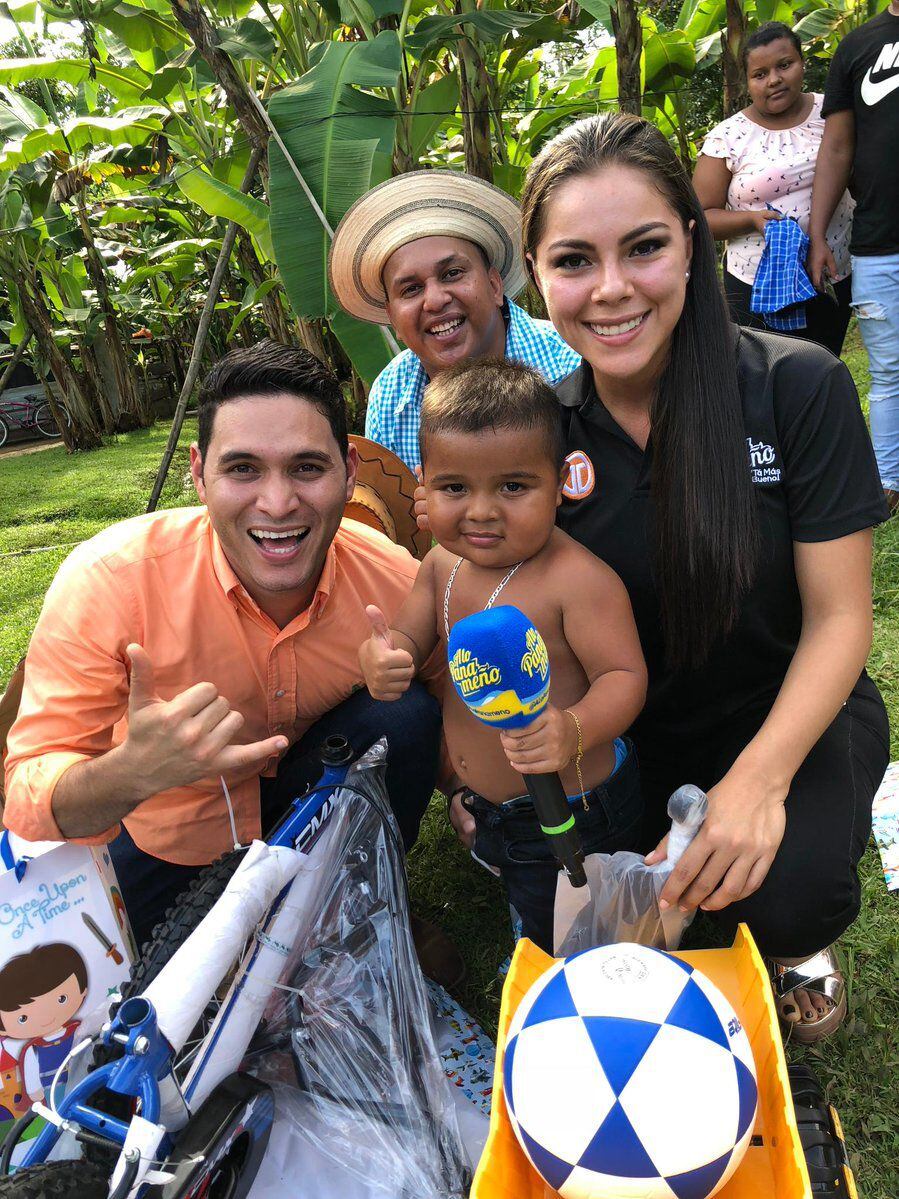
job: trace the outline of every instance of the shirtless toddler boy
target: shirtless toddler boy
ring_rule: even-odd
[[[554,525],[566,475],[560,413],[556,395],[535,371],[513,362],[490,359],[461,365],[440,374],[426,389],[421,416],[420,441],[429,526],[438,544],[425,558],[409,596],[390,629],[377,607],[368,608],[374,635],[360,647],[360,661],[368,689],[377,700],[397,699],[439,643],[446,652],[447,626],[489,605],[513,604],[527,615],[544,638],[550,659],[550,703],[527,728],[500,732],[483,725],[468,711],[448,679],[443,700],[444,731],[456,783],[449,800],[459,829],[459,805],[475,819],[474,850],[479,858],[498,867],[527,936],[552,952],[552,920],[557,868],[520,775],[559,771],[587,854],[635,847],[643,807],[633,747],[621,737],[641,710],[646,691],[646,669],[626,588],[610,568]]]

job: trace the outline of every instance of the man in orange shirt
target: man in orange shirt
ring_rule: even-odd
[[[191,447],[191,474],[203,507],[167,510],[121,522],[78,547],[61,567],[48,593],[29,648],[23,699],[7,747],[5,824],[25,838],[108,842],[139,944],[192,878],[233,844],[223,782],[233,802],[237,836],[243,843],[267,830],[321,769],[317,751],[326,736],[339,731],[359,753],[384,734],[389,741],[388,792],[407,848],[413,843],[436,779],[440,730],[439,704],[419,685],[407,704],[378,704],[367,695],[358,665],[357,648],[371,633],[365,605],[375,603],[391,618],[411,588],[419,563],[381,534],[341,517],[356,480],[356,450],[348,444],[344,400],[335,376],[307,351],[265,341],[252,349],[232,351],[213,368],[200,393],[198,443]]]

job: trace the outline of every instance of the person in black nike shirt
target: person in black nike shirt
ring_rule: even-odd
[[[838,1026],[846,1007],[843,983],[830,945],[854,920],[861,904],[857,867],[869,836],[872,799],[888,762],[888,729],[883,700],[864,670],[871,639],[871,528],[888,516],[852,377],[842,362],[816,344],[731,325],[718,278],[714,242],[688,175],[664,135],[641,117],[608,113],[577,122],[550,141],[530,167],[521,202],[526,256],[555,328],[585,362],[556,387],[563,409],[570,469],[558,518],[562,527],[617,571],[629,593],[649,672],[647,706],[630,730],[640,761],[647,821],[642,842],[652,862],[661,856],[667,798],[678,785],[693,781],[709,793],[709,819],[667,883],[661,898],[689,910],[700,905],[730,928],[744,920],[774,965],[781,1011],[800,1040],[818,1040]]]
[[[825,129],[817,161],[809,229],[810,247],[807,264],[811,280],[820,288],[825,271],[835,276],[836,266],[824,233],[847,183],[856,202],[851,243],[853,305],[869,358],[871,374],[870,409],[871,431],[885,497],[891,512],[899,511],[899,0],[893,0],[889,7],[847,35],[836,50],[828,76],[823,107]]]

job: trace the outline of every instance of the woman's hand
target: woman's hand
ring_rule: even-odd
[[[705,911],[717,911],[753,893],[765,879],[784,835],[785,825],[784,804],[788,788],[767,778],[738,760],[724,778],[708,792],[708,812],[704,825],[671,874],[660,895],[660,907],[679,906],[684,912],[699,906]],[[649,865],[661,860],[665,855],[665,840],[645,859]]]
[[[575,722],[569,714],[549,703],[542,713],[530,724],[523,729],[501,732],[501,743],[511,766],[521,774],[537,774],[557,772],[563,769],[577,752],[578,738]]]
[[[772,220],[779,220],[783,219],[783,213],[769,209],[752,211],[752,219],[758,233],[764,236],[767,223]]]

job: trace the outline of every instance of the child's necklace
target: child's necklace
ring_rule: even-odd
[[[452,587],[457,573],[464,559],[459,556],[450,574],[445,590],[443,611],[446,637],[448,642],[450,637],[449,614],[449,604]],[[489,598],[485,605],[484,610],[490,609],[503,589],[523,563],[519,562],[512,567],[502,579]]]

